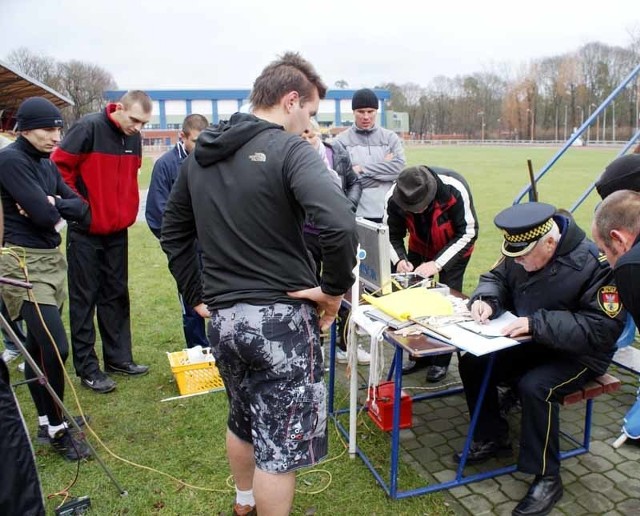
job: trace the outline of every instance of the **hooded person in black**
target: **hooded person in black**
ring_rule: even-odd
[[[228,122],[202,132],[192,155],[184,162],[169,199],[162,223],[161,244],[169,259],[169,267],[185,300],[203,316],[211,315],[209,338],[230,401],[226,450],[237,488],[234,514],[289,514],[295,490],[295,469],[316,463],[327,454],[326,411],[319,329],[334,321],[343,295],[352,286],[356,243],[355,220],[349,203],[316,152],[298,136],[307,127],[327,89],[309,63],[291,52],[268,66],[256,80],[251,96],[254,115],[236,113]],[[318,286],[313,263],[306,251],[303,234],[305,215],[318,227],[323,259],[321,282]],[[202,278],[193,255],[196,235],[202,249]]]

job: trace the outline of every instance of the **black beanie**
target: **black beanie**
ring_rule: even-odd
[[[640,154],[629,154],[618,158],[610,163],[595,184],[597,190],[602,199],[606,198],[607,196],[616,191],[625,189],[637,191],[640,191]]]
[[[16,130],[21,131],[42,128],[63,127],[63,119],[60,110],[50,101],[42,97],[30,97],[23,101],[19,107],[16,115],[17,123]]]
[[[375,109],[379,109],[379,102],[377,97],[374,91],[367,88],[363,88],[355,92],[352,98],[352,110],[362,109],[369,108]]]

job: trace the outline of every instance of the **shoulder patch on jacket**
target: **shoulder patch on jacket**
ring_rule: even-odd
[[[616,286],[608,285],[600,288],[597,295],[598,299],[598,303],[602,310],[611,318],[615,318],[620,312],[622,308],[622,304],[620,300],[618,291]]]

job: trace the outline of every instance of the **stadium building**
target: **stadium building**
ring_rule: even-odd
[[[161,146],[172,145],[176,142],[178,132],[185,116],[194,113],[203,114],[212,124],[228,118],[247,104],[250,90],[246,89],[226,90],[145,90],[153,102],[152,118],[143,130],[144,146]],[[353,124],[353,115],[351,107],[351,99],[356,90],[350,89],[335,89],[328,91],[325,99],[321,100],[318,113],[316,118],[326,134],[333,134]],[[408,118],[405,113],[392,113],[387,110],[386,102],[390,97],[390,90],[374,89],[380,101],[380,107],[378,113],[378,124],[400,133],[408,131]],[[126,90],[108,90],[104,95],[106,100],[113,101],[119,99]]]

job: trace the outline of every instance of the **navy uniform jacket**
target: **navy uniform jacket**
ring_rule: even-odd
[[[623,328],[624,322],[622,308],[613,279],[613,272],[605,261],[600,259],[597,248],[594,243],[586,239],[584,231],[577,226],[573,220],[561,215],[555,215],[554,219],[559,226],[562,236],[554,257],[543,269],[532,273],[527,272],[511,258],[506,258],[492,270],[481,275],[478,287],[471,297],[471,302],[481,297],[494,307],[493,319],[508,309],[518,316],[529,317],[531,333],[535,342],[555,351],[573,356],[579,362],[598,374],[603,374],[609,365],[615,350],[615,344]]]

